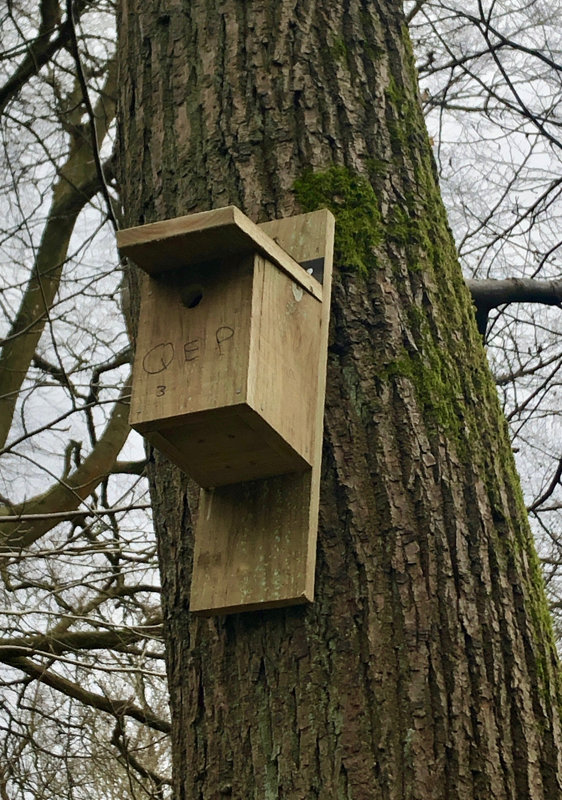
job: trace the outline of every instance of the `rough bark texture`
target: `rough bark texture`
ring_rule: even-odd
[[[173,727],[173,753],[177,798],[292,798],[492,800],[559,798],[561,767],[557,665],[542,586],[508,440],[443,211],[417,95],[416,75],[400,6],[391,0],[277,0],[179,0],[163,3],[120,0],[120,139],[123,196],[128,225],[236,203],[256,222],[326,205],[336,213],[338,227],[329,358],[316,597],[314,606],[204,620],[192,618],[188,610],[192,539],[188,481],[156,454],[152,471],[152,487],[160,549]]]

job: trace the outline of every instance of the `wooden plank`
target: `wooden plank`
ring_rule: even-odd
[[[222,409],[216,409],[175,421],[166,428],[156,423],[141,432],[145,437],[203,487],[207,488],[239,483],[310,468],[310,464],[293,448],[259,415],[246,404]]]
[[[312,427],[312,469],[251,482],[201,492],[199,516],[196,524],[194,562],[190,610],[201,615],[228,613],[308,602],[313,600],[318,515],[329,315],[334,227],[334,220],[330,212],[323,210],[308,215],[265,223],[264,228],[297,260],[323,259],[325,277],[321,310],[318,357],[309,378],[314,387],[315,411]]]
[[[315,299],[264,258],[257,256],[254,277],[255,308],[252,315],[252,329],[248,370],[248,403],[288,442],[311,464],[314,438],[314,422],[316,410],[316,384],[311,378],[316,373],[319,356],[321,316],[322,306]]]
[[[285,220],[274,220],[259,224],[259,228],[272,239],[283,247],[304,268],[311,268],[315,277],[319,274],[318,280],[322,283],[325,254],[325,247],[324,243],[331,223],[328,216],[331,213],[326,210],[319,211],[290,217],[292,223],[289,230],[284,224]]]
[[[313,597],[307,573],[311,567],[308,552],[311,469],[304,473],[297,473],[201,492],[199,512],[196,524],[196,536],[190,607],[190,611],[204,615],[254,610],[310,602]]]
[[[223,257],[227,253],[231,255],[247,254],[256,251],[262,253],[318,300],[322,300],[322,285],[311,275],[272,238],[259,226],[254,223],[234,205],[222,208],[157,222],[122,230],[117,232],[117,244],[122,255],[129,258],[147,273],[153,276],[172,270],[186,269],[204,261],[210,261]]]
[[[180,274],[157,281],[148,277],[144,278],[135,356],[130,422],[132,426],[142,432],[156,420],[163,424],[166,419],[177,419],[182,415],[214,407],[218,408],[245,403],[247,399],[247,379],[249,355],[254,256],[250,255],[197,267],[186,276]],[[203,296],[199,304],[192,308],[186,308],[181,299],[182,291],[191,285],[200,286]]]

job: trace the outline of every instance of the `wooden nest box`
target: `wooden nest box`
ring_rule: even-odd
[[[119,251],[144,270],[129,423],[202,486],[190,610],[211,613],[301,602],[311,599],[310,535],[316,540],[319,470],[321,448],[334,217],[326,210],[256,225],[235,207],[231,206],[133,228],[118,232]],[[305,487],[306,514],[287,511],[296,498],[295,487]],[[297,557],[303,562],[301,571],[289,563]],[[286,543],[271,549],[275,536]]]

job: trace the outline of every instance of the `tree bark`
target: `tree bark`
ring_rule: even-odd
[[[176,798],[301,798],[487,800],[555,798],[561,789],[558,668],[541,579],[507,435],[446,220],[419,103],[413,58],[400,4],[394,1],[263,0],[179,1],[166,5],[120,0],[120,143],[123,198],[127,223],[133,225],[234,203],[257,222],[327,205],[337,216],[337,233],[328,372],[316,594],[313,606],[204,619],[189,615],[189,587],[192,551],[191,518],[195,496],[186,478],[155,452],[151,481],[160,554],[172,721],[174,775]]]

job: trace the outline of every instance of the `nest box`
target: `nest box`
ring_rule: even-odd
[[[202,487],[195,548],[190,610],[212,613],[311,601],[317,519],[334,217],[325,210],[255,226],[237,207],[223,208],[119,231],[118,248],[147,274],[143,280],[129,423]],[[305,510],[292,508],[294,502],[305,502]]]

